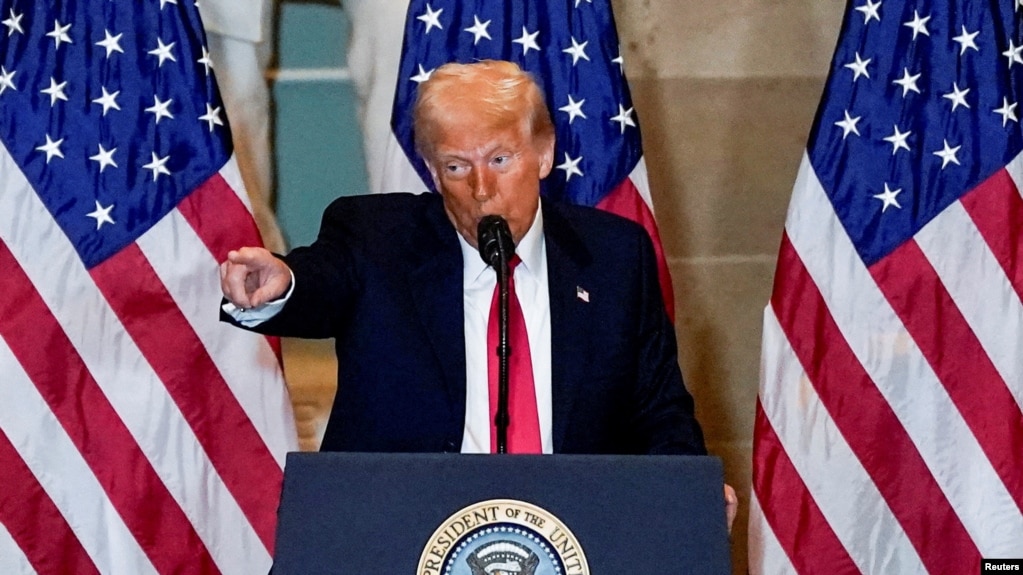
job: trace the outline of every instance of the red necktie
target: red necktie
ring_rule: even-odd
[[[510,263],[511,271],[508,278],[509,301],[508,336],[511,353],[509,357],[509,408],[510,422],[507,432],[507,453],[542,453],[537,406],[527,331],[521,307],[515,292],[514,281],[514,269],[521,260],[515,255]],[[500,284],[497,284],[493,295],[489,318],[487,339],[491,436],[491,453],[497,453],[497,431],[494,423],[498,401],[499,359],[495,351],[499,344],[499,296]]]

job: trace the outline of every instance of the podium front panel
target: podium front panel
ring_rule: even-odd
[[[522,535],[538,554],[553,556],[552,563],[535,565],[533,575],[640,575],[660,573],[710,575],[731,573],[724,509],[722,465],[716,457],[644,456],[294,453],[288,455],[279,518],[273,575],[307,574],[396,575],[457,575],[495,572],[496,553],[480,559],[487,551],[517,551],[513,545],[491,545],[470,559],[471,543],[484,543],[508,528]],[[455,513],[470,507],[476,511],[459,519]],[[456,562],[452,549],[466,549]],[[553,542],[532,544],[553,534]],[[444,565],[439,560],[444,551],[451,557]],[[529,512],[532,505],[551,516]],[[583,571],[579,560],[584,556],[587,570]]]

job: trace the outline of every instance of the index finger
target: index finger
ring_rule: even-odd
[[[230,258],[221,264],[220,268],[221,282],[221,286],[224,297],[240,308],[245,309],[252,307],[248,291],[246,285],[246,280],[250,272],[249,266],[244,263],[233,263]]]

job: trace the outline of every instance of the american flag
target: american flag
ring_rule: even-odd
[[[219,263],[230,249],[259,242],[232,152],[227,122],[216,87],[197,10],[192,0],[108,0],[70,1],[1,0],[0,11],[0,313],[0,573],[259,573],[269,568],[284,454],[296,448],[294,425],[278,359],[277,342],[218,323]]]
[[[1023,200],[1023,133],[1020,128],[1023,69],[1021,6],[1015,1],[855,0],[849,4],[830,73],[796,182],[781,245],[773,294],[765,314],[760,395],[756,413],[749,554],[752,573],[977,573],[981,558],[1023,558]]]
[[[544,196],[571,203],[598,207],[641,223],[651,235],[659,260],[661,287],[669,314],[673,316],[673,298],[671,284],[653,213],[637,115],[629,91],[611,5],[607,0],[574,0],[502,2],[479,0],[412,0],[405,22],[405,38],[391,122],[396,138],[425,186],[433,188],[429,172],[414,150],[411,112],[419,83],[427,79],[432,71],[444,63],[494,59],[513,61],[533,75],[543,89],[556,127],[555,169],[543,183]]]

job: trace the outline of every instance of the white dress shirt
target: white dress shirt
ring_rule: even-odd
[[[489,410],[488,355],[495,352],[487,347],[487,334],[491,303],[497,280],[496,271],[485,263],[478,252],[459,235],[463,258],[463,297],[466,364],[466,404],[465,425],[461,449],[462,453],[489,453],[491,424]],[[522,262],[514,269],[514,285],[524,316],[529,344],[543,453],[553,453],[552,427],[551,354],[550,306],[546,254],[543,230],[542,214],[539,209],[534,222],[515,250]]]

